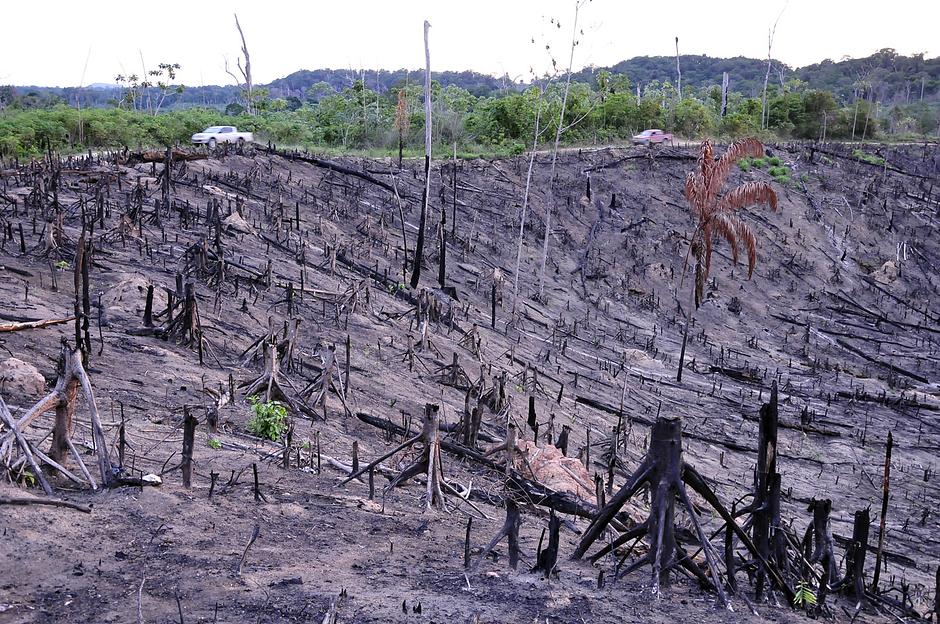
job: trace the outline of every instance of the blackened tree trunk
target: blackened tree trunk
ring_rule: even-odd
[[[431,75],[428,36],[430,25],[426,20],[424,26],[424,38],[426,58],[425,96],[425,185],[422,197],[419,228],[416,245],[413,270],[410,282],[411,288],[417,288],[420,280],[420,275],[423,258],[423,252],[430,188],[431,133],[432,129],[431,98]]]
[[[182,451],[182,476],[183,486],[187,489],[191,487],[192,467],[192,459],[194,447],[194,438],[198,420],[190,413],[188,408],[184,408],[183,436]]]
[[[778,424],[778,391],[776,381],[772,384],[770,400],[760,408],[758,457],[755,478],[754,498],[751,508],[753,521],[752,526],[752,538],[758,550],[765,560],[774,562],[779,567],[784,567],[786,559],[784,546],[783,561],[777,558],[781,545],[777,535],[779,527],[779,486],[780,478],[776,471]],[[759,564],[755,581],[755,593],[758,600],[762,598],[767,575],[763,565]]]
[[[864,570],[868,547],[868,542],[870,530],[870,509],[865,509],[855,511],[852,538],[847,550],[846,559],[846,572],[843,578],[833,589],[842,591],[852,596],[860,604],[865,597],[864,576]]]
[[[809,543],[814,544],[809,561],[811,563],[819,563],[823,568],[817,595],[817,608],[822,609],[830,589],[830,582],[836,577],[837,573],[830,522],[830,516],[832,504],[830,499],[818,500],[814,498],[807,509],[813,513],[813,522],[807,529],[804,541],[804,548],[808,550]]]
[[[883,548],[885,539],[886,525],[890,487],[890,478],[891,460],[893,444],[893,437],[891,431],[888,432],[884,465],[883,488],[883,492],[879,530],[879,537],[877,549],[875,566],[871,588],[872,593],[877,593],[882,563]]]
[[[561,524],[561,520],[552,509],[550,516],[548,529],[549,537],[548,545],[538,553],[536,566],[531,570],[541,572],[545,578],[549,578],[556,573],[557,561],[559,545],[559,532]]]

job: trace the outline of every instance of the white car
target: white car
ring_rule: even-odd
[[[236,127],[228,126],[212,126],[192,136],[191,141],[195,144],[204,144],[211,148],[215,148],[217,144],[224,143],[234,143],[241,147],[247,142],[253,141],[253,136],[251,132],[239,132]]]

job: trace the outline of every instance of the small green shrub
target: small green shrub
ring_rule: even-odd
[[[55,263],[55,267],[59,270],[65,270],[69,268],[69,264],[66,260],[60,260]]]
[[[797,585],[794,597],[794,606],[815,606],[817,603],[816,595],[809,583],[801,580]]]
[[[207,445],[214,450],[218,450],[222,448],[222,442],[216,438],[208,438]]]
[[[775,178],[788,175],[789,171],[786,167],[775,166],[768,169],[768,174]]]
[[[855,149],[853,152],[853,157],[863,162],[877,166],[884,166],[886,161],[882,158],[873,154],[866,153],[860,149]]]
[[[257,396],[251,396],[249,400],[253,414],[247,425],[248,431],[254,435],[274,441],[278,441],[286,428],[287,412],[286,407],[277,401],[264,402]]]
[[[765,167],[767,163],[766,159],[762,158],[755,158],[751,160],[751,165],[756,168],[761,169]]]
[[[769,158],[768,157],[767,161],[770,165],[774,167],[778,167],[782,165],[782,160],[778,157],[774,156]]]
[[[739,169],[743,172],[749,172],[752,166],[751,159],[747,158],[742,158],[738,163]]]

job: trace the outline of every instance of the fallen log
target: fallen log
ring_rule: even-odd
[[[0,497],[0,505],[14,505],[18,506],[35,505],[53,506],[58,507],[74,509],[86,513],[91,513],[92,508],[89,506],[58,499],[35,497],[5,497]]]
[[[142,163],[163,163],[166,159],[166,150],[152,151],[133,152],[128,154],[118,161],[122,164],[129,166]],[[172,149],[172,161],[188,161],[203,160],[208,158],[207,154],[192,153],[177,149]]]
[[[264,153],[273,154],[292,161],[299,161],[364,180],[376,185],[395,195],[396,189],[391,185],[379,180],[363,171],[352,169],[333,162],[310,156],[306,156],[292,152],[283,151],[267,148],[260,148]]]
[[[62,324],[74,321],[75,317],[69,317],[60,319],[48,319],[25,322],[16,322],[0,324],[0,333],[9,332],[13,332],[31,329],[37,329]]]

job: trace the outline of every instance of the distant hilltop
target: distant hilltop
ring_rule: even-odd
[[[904,56],[887,47],[863,59],[844,58],[838,61],[828,60],[796,69],[775,60],[768,80],[772,84],[784,84],[797,79],[809,88],[830,91],[842,103],[850,102],[858,92],[878,101],[910,102],[920,99],[935,101],[940,97],[940,58],[924,58],[923,54]],[[302,69],[258,87],[267,87],[271,97],[317,101],[325,95],[351,87],[361,80],[370,91],[386,92],[409,83],[418,85],[423,81],[422,70],[382,70]],[[714,58],[703,55],[681,55],[683,87],[700,90],[721,84],[723,73],[728,72],[731,90],[750,98],[760,94],[767,72],[767,60],[743,57]],[[595,85],[600,72],[626,76],[633,89],[655,83],[676,82],[675,57],[643,56],[628,59],[607,67],[586,67],[572,75],[574,81]],[[477,97],[522,90],[526,85],[507,76],[498,77],[471,71],[432,72],[432,78],[443,86],[457,86]],[[105,83],[94,83],[84,87],[13,87],[17,92],[38,97],[60,97],[71,103],[80,91],[83,104],[90,106],[107,106],[119,97],[120,85]],[[171,94],[163,108],[205,106],[221,108],[238,99],[240,88],[233,85],[218,86],[188,86],[182,94]]]

